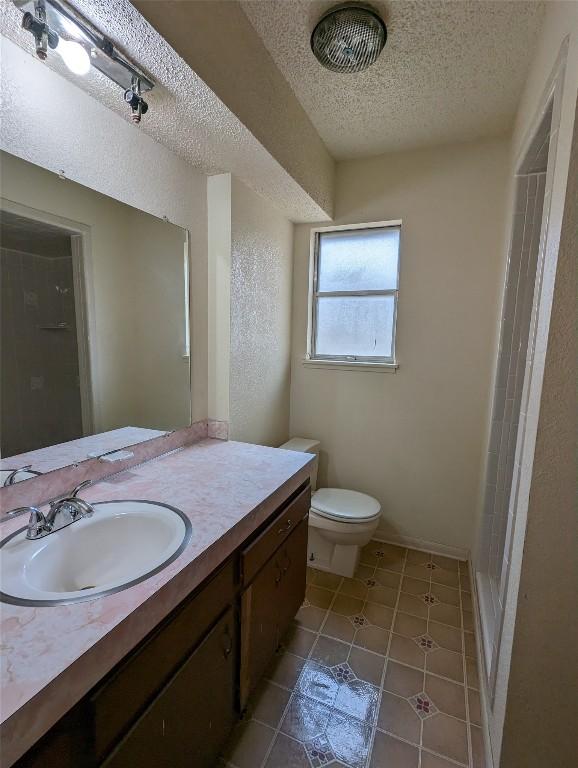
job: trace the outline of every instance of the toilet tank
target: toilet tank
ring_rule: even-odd
[[[315,454],[317,456],[317,460],[312,467],[310,475],[311,488],[314,492],[317,487],[318,461],[320,446],[320,442],[316,440],[296,437],[278,447],[282,449]]]

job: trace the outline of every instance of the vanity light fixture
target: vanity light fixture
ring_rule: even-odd
[[[155,83],[132,64],[115,48],[114,44],[72,9],[57,0],[13,0],[14,4],[23,12],[22,27],[34,36],[37,57],[43,60],[47,59],[49,50],[53,50],[60,55],[70,71],[77,75],[86,75],[94,67],[124,90],[124,99],[131,109],[131,120],[137,124],[148,109],[148,104],[142,99],[142,94],[151,90]]]

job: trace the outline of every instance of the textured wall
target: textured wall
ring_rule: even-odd
[[[269,203],[233,177],[232,182],[231,316],[230,433],[232,439],[275,446],[287,440],[289,426],[292,254],[292,224],[271,207]]]
[[[133,133],[147,135],[180,157],[188,165],[208,175],[229,170],[254,189],[275,202],[278,207],[296,220],[313,221],[327,214],[324,210],[277,156],[290,143],[293,152],[293,165],[306,171],[310,165],[309,182],[323,188],[325,198],[332,199],[331,179],[318,166],[308,147],[315,153],[325,151],[314,131],[307,140],[299,131],[306,144],[293,143],[285,122],[279,120],[279,107],[271,114],[285,130],[284,142],[274,152],[259,139],[228,106],[223,94],[214,92],[189,65],[145,19],[129,0],[74,0],[73,6],[156,81],[156,87],[146,98],[151,108],[138,128],[131,127]],[[233,58],[234,66],[227,75],[238,101],[247,107],[245,119],[270,102],[272,88],[278,92],[280,80],[293,102],[293,114],[300,106],[279,73],[267,71],[267,80],[255,91],[252,79],[243,79],[237,62],[240,56],[252,61],[253,46],[237,34],[235,16],[227,15],[234,23],[228,28],[226,40],[220,27],[206,30],[194,16],[203,8],[202,18],[212,19],[222,2],[217,3],[189,2],[177,3],[186,16],[176,34],[182,31],[186,42],[195,41],[194,53],[201,54],[200,65],[209,59],[213,67],[223,59],[223,52],[228,50]],[[130,126],[130,113],[122,98],[122,90],[95,70],[81,77],[71,74],[58,55],[51,55],[42,66],[54,70],[89,94]],[[9,0],[0,3],[0,32],[18,44],[33,58],[33,43],[31,35],[21,29],[21,14]],[[159,29],[170,40],[173,25],[180,23],[171,16],[170,2],[145,0],[142,10],[160,13]],[[262,109],[258,122],[267,125],[267,116]],[[239,11],[242,21],[250,27],[244,15]]]
[[[198,93],[202,85],[205,92],[195,99],[191,87],[188,101],[181,105],[191,125],[202,121],[208,152],[219,152],[216,162],[220,170],[229,171],[252,188],[270,199],[290,218],[301,222],[332,213],[334,162],[292,89],[279,71],[257,33],[235,0],[219,0],[215,2],[181,2],[177,0],[133,0],[133,4],[177,53],[176,72],[183,73],[183,64],[191,68],[191,84]],[[174,74],[166,84],[171,90],[175,88]],[[111,0],[99,0],[100,5],[107,5]],[[199,155],[207,154],[204,145]],[[174,131],[181,132],[177,123]]]
[[[170,221],[189,229],[191,237],[192,283],[191,310],[192,330],[193,377],[192,396],[194,419],[204,418],[207,414],[207,287],[206,177],[192,169],[179,156],[155,141],[86,93],[5,38],[1,36],[2,70],[0,83],[3,97],[0,109],[0,148],[51,171],[65,170],[67,178],[156,216],[167,216]]]
[[[336,199],[338,224],[402,219],[397,337],[398,373],[317,369],[302,365],[306,344],[310,226],[297,226],[294,253],[293,358],[290,434],[321,439],[320,484],[356,489],[377,497],[384,509],[380,531],[388,537],[405,536],[467,549],[471,546],[490,384],[494,333],[503,257],[503,211],[505,204],[507,141],[498,140],[377,157],[338,164]]]
[[[208,366],[209,380],[208,413],[210,418],[228,421],[230,414],[230,344],[231,332],[230,309],[231,261],[231,186],[232,182],[230,174],[219,174],[208,178],[207,183],[208,213],[208,303],[209,315],[208,338]]]

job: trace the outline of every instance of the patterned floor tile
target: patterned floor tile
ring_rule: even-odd
[[[332,705],[339,689],[339,684],[331,672],[330,669],[314,662],[307,662],[296,686],[296,691],[301,694],[327,705]]]
[[[304,744],[305,750],[309,758],[312,768],[320,768],[329,764],[335,759],[330,743],[325,735],[321,735]]]
[[[324,705],[319,702],[298,694],[293,694],[280,729],[283,733],[305,743],[324,733],[332,712],[331,708]]]
[[[358,768],[449,768],[468,765],[468,733],[473,745],[473,768],[482,768],[483,760],[479,687],[468,571],[464,564],[442,557],[372,541],[365,547],[353,580],[309,568],[307,575],[307,597],[273,661],[265,680],[257,689],[220,762],[235,768]]]
[[[437,713],[438,709],[427,694],[422,692],[409,698],[409,702],[418,716],[423,720]]]
[[[328,721],[326,731],[327,738],[337,758],[352,768],[365,768],[371,745],[372,731],[371,726],[356,719],[342,714],[334,710]]]
[[[439,647],[435,641],[431,636],[426,633],[417,637],[413,638],[414,642],[426,653],[427,653],[436,649]]]
[[[370,684],[358,679],[354,679],[340,685],[334,701],[334,708],[346,714],[373,725],[377,714],[377,709],[379,698],[379,690]]]

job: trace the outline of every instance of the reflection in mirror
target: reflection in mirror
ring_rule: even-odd
[[[18,482],[28,477],[135,443],[190,424],[191,405],[188,324],[188,244],[185,230],[2,152],[2,197],[0,201],[1,353],[0,484]],[[27,465],[29,470],[10,476],[13,471]]]

